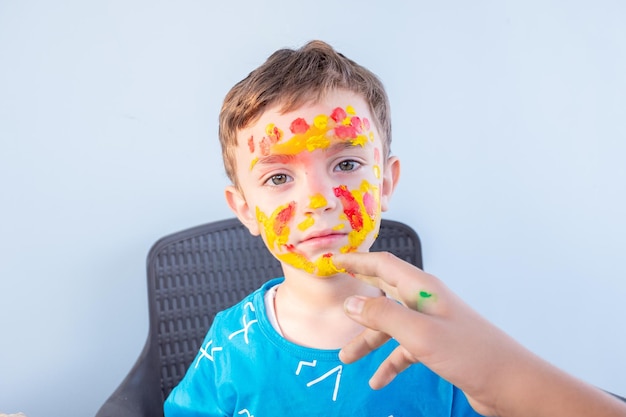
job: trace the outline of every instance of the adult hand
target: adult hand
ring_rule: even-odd
[[[626,406],[610,396],[564,373],[536,356],[482,317],[445,286],[439,279],[388,253],[353,253],[335,255],[334,263],[363,280],[382,289],[389,297],[367,298],[354,296],[347,299],[345,305],[347,315],[368,328],[340,351],[340,359],[347,363],[354,362],[393,337],[401,344],[380,366],[369,382],[373,389],[381,388],[410,365],[419,362],[463,390],[473,408],[480,414],[494,416],[542,416],[625,415]]]

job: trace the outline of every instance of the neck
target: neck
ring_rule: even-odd
[[[283,268],[285,275],[285,280],[281,285],[280,289],[284,297],[296,302],[304,309],[309,309],[313,312],[338,306],[343,309],[343,304],[346,298],[353,295],[359,295],[373,297],[383,295],[380,290],[361,281],[347,274],[339,274],[328,277],[320,277],[308,274],[300,270],[288,266]]]
[[[285,280],[278,289],[275,301],[276,315],[283,334],[290,341],[306,346],[324,349],[335,349],[343,346],[362,331],[363,327],[346,316],[344,310],[343,305],[346,298],[353,295],[359,295],[373,297],[383,295],[380,290],[346,274],[340,274],[324,278],[310,275],[302,271],[284,266]]]

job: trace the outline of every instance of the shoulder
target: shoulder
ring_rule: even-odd
[[[253,324],[260,320],[267,320],[264,297],[265,293],[272,287],[281,282],[283,278],[277,278],[268,281],[252,293],[249,294],[236,304],[231,307],[220,312],[215,316],[209,332],[213,334],[213,337],[228,337],[232,339],[232,332],[241,329],[250,327]]]
[[[215,316],[214,323],[231,319],[233,317],[240,317],[241,313],[246,311],[255,312],[261,307],[264,307],[264,301],[263,299],[266,292],[271,288],[281,282],[284,278],[275,278],[264,283],[260,288],[249,294],[232,306],[226,309],[221,311]]]

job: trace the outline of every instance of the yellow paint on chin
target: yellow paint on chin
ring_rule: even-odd
[[[334,275],[340,273],[346,272],[346,270],[342,268],[337,268],[332,261],[332,256],[323,256],[316,261],[317,270],[316,275],[325,277]]]
[[[328,277],[340,273],[346,272],[346,270],[342,268],[337,268],[332,261],[332,255],[330,254],[321,256],[315,261],[311,261],[301,254],[290,252],[289,253],[279,254],[276,255],[279,260],[305,272],[322,277]]]

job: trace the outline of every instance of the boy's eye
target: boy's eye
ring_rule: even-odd
[[[338,171],[351,171],[356,169],[360,165],[358,162],[351,160],[346,160],[341,162],[336,166],[335,170]]]
[[[284,174],[275,174],[277,175],[272,175],[266,182],[266,184],[271,185],[280,185],[284,184],[288,182],[290,178],[288,175]]]

